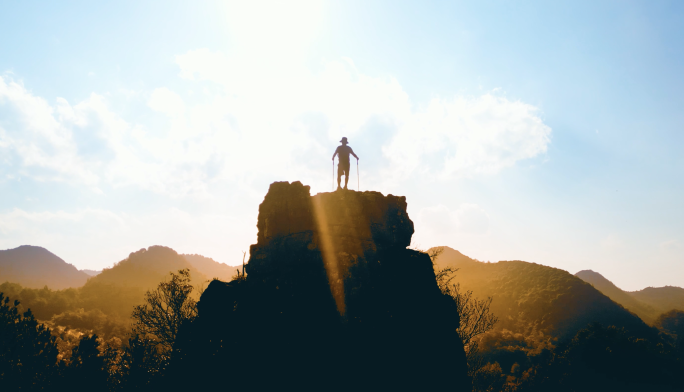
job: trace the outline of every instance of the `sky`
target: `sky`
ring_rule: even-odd
[[[449,246],[480,261],[523,260],[569,271],[596,270],[625,291],[670,285],[684,287],[684,72],[684,3],[676,1],[477,1],[319,1],[183,2],[179,1],[51,2],[5,0],[0,15],[0,250],[25,245],[42,246],[81,269],[103,269],[125,258],[132,252],[154,245],[166,245],[181,253],[200,254],[234,266],[256,240],[258,207],[273,181],[302,181],[313,194],[332,190],[331,156],[343,135],[360,158],[358,172],[352,167],[350,186],[360,182],[360,189],[407,196],[409,214],[415,225],[412,247]]]

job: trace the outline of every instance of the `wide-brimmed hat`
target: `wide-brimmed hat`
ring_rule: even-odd
[[[343,138],[339,141],[342,143],[348,143],[347,137],[341,137]]]

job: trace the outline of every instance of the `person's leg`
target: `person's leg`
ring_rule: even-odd
[[[338,168],[337,179],[338,188],[336,189],[341,189],[341,185],[340,187],[341,181],[341,177],[343,173],[343,169],[342,169],[341,165],[338,164]]]
[[[347,185],[349,180],[349,167],[346,167],[344,172],[345,176],[345,184],[344,189],[347,189]]]

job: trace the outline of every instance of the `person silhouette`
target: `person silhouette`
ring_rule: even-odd
[[[338,188],[336,189],[341,190],[341,178],[344,173],[345,176],[345,184],[344,189],[347,189],[347,185],[349,180],[350,165],[350,161],[349,154],[353,155],[357,160],[358,163],[359,158],[348,145],[347,137],[342,137],[341,141],[342,145],[337,147],[332,157],[334,163],[335,156],[339,154],[338,174],[337,178]]]

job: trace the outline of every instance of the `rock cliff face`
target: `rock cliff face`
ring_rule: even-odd
[[[200,316],[180,333],[177,343],[177,364],[190,367],[208,386],[225,379],[222,373],[226,368],[241,376],[225,381],[237,388],[257,389],[291,387],[305,390],[433,389],[470,390],[463,346],[456,333],[459,321],[454,301],[441,293],[436,283],[431,261],[426,254],[407,249],[414,231],[406,210],[406,198],[372,192],[340,191],[309,196],[309,187],[298,183],[273,183],[259,209],[257,244],[252,245],[246,278],[227,283],[215,280],[205,290],[198,305]]]
[[[247,271],[252,278],[264,280],[274,279],[279,281],[290,278],[290,272],[299,269],[317,268],[323,262],[331,291],[341,315],[345,314],[345,281],[349,284],[367,269],[369,261],[375,262],[384,256],[394,252],[403,252],[409,246],[414,229],[406,211],[406,198],[372,192],[341,191],[310,196],[308,187],[298,182],[292,183],[280,182],[272,184],[259,210],[257,244],[251,246]]]

